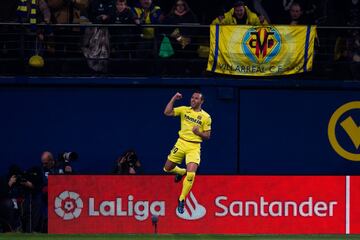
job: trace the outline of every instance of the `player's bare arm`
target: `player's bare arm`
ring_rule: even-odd
[[[194,126],[192,130],[194,134],[195,134],[201,137],[201,138],[205,140],[209,140],[210,138],[211,132],[210,130],[202,132],[200,131],[199,126]]]
[[[167,116],[174,116],[174,112],[173,107],[175,101],[180,99],[182,98],[182,94],[178,92],[170,99],[170,100],[168,104],[167,104],[165,108],[164,113]]]

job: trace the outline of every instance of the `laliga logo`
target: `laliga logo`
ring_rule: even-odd
[[[80,216],[83,206],[83,202],[77,193],[74,192],[64,191],[55,199],[55,212],[57,215],[65,220],[71,220]]]
[[[274,57],[278,55],[281,47],[281,37],[278,31],[275,27],[270,26],[268,27],[253,27],[246,31],[243,38],[241,43],[243,51],[250,60],[255,63],[267,63],[271,61]]]
[[[185,220],[196,220],[201,218],[205,216],[206,212],[206,210],[204,206],[200,205],[195,197],[191,191],[188,198],[186,199],[185,204],[185,210],[183,214],[180,214],[177,210],[176,212],[177,216]],[[191,201],[189,199],[190,197]]]

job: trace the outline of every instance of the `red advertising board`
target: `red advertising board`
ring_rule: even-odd
[[[197,176],[194,186],[186,201],[184,214],[176,213],[177,198],[181,190],[182,184],[175,184],[172,176],[58,176],[49,176],[49,233],[153,233],[152,216],[158,216],[158,233],[167,233],[270,234],[318,234],[322,233],[333,234],[360,233],[360,210],[355,203],[360,201],[360,177],[330,176]]]

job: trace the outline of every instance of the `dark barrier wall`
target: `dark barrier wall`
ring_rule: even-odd
[[[142,173],[162,173],[162,167],[167,155],[175,142],[180,124],[178,119],[163,116],[163,108],[176,91],[183,93],[184,99],[178,104],[188,104],[193,90],[200,87],[207,98],[203,108],[211,114],[213,122],[212,139],[202,145],[202,163],[199,172],[212,174],[360,174],[360,161],[350,161],[338,154],[330,144],[328,138],[328,123],[333,113],[342,105],[354,101],[360,101],[359,84],[351,91],[336,86],[336,89],[308,90],[290,86],[280,87],[266,81],[243,82],[212,80],[177,80],[174,84],[164,83],[159,80],[136,80],[122,84],[109,84],[106,79],[87,80],[83,82],[79,79],[61,79],[51,85],[52,79],[34,79],[29,82],[9,85],[0,83],[1,128],[0,145],[1,173],[5,173],[10,164],[15,163],[25,168],[36,164],[40,165],[40,156],[42,151],[48,150],[57,154],[63,151],[77,151],[80,156],[79,161],[74,163],[75,169],[81,173],[110,173],[118,156],[129,148],[134,148],[138,153],[142,165]],[[358,158],[360,153],[360,108],[355,104],[355,108],[344,113],[335,124],[334,134],[340,148]]]
[[[328,136],[328,124],[335,111],[344,104],[351,102],[349,111],[344,112],[336,123],[334,133],[340,146],[346,151],[355,155],[360,161],[360,92],[356,91],[280,90],[240,90],[240,139],[239,143],[240,153],[240,167],[241,173],[248,174],[294,173],[299,174],[338,174],[343,173],[360,174],[360,162],[352,161],[340,156],[330,144]],[[350,120],[346,128],[341,125]]]
[[[167,117],[162,114],[167,103],[176,91],[182,92],[185,98],[176,104],[189,104],[192,89],[139,87],[133,88],[117,86],[113,87],[76,87],[72,86],[62,87],[4,87],[0,87],[0,103],[2,116],[0,120],[1,131],[0,144],[1,168],[5,171],[11,163],[16,163],[24,167],[29,167],[35,164],[40,164],[41,151],[48,150],[57,154],[63,151],[75,151],[79,153],[79,161],[75,163],[75,169],[81,172],[98,173],[110,173],[117,158],[128,148],[134,148],[138,153],[144,173],[161,173],[166,158],[177,138],[180,122],[178,118]],[[214,132],[212,140],[203,144],[201,172],[209,173],[236,173],[237,167],[237,101],[233,100],[224,100],[218,97],[216,88],[202,88],[207,98],[203,108],[212,114]]]

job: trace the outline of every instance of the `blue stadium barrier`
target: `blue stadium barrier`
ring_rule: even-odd
[[[180,90],[184,95],[184,99],[178,104],[188,104],[192,91],[200,88],[207,98],[203,108],[211,114],[213,122],[213,131],[211,140],[203,144],[200,173],[211,174],[360,174],[359,162],[348,160],[338,154],[330,145],[327,134],[329,120],[336,109],[347,102],[359,101],[360,82],[329,81],[281,80],[248,79],[248,80],[212,78],[192,79],[172,78],[23,78],[0,78],[0,98],[2,117],[0,121],[2,132],[0,136],[1,174],[5,173],[12,162],[26,168],[36,164],[40,166],[40,155],[42,151],[48,150],[56,154],[65,151],[77,151],[80,156],[79,161],[74,163],[75,170],[79,173],[110,173],[118,157],[128,148],[135,148],[142,164],[142,173],[157,174],[162,173],[162,166],[169,152],[176,140],[180,120],[168,118],[163,115],[164,107],[175,92]],[[350,115],[358,126],[360,122],[359,110],[355,109],[340,119],[336,129],[340,143],[349,151],[355,154],[360,153],[349,137],[339,124]]]

